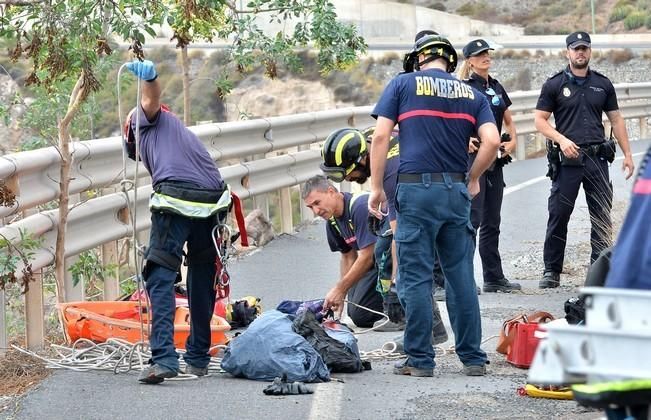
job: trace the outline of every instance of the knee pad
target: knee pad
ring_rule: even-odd
[[[201,251],[194,253],[189,253],[186,257],[186,264],[203,264],[214,263],[217,256],[217,252],[213,246],[211,246]]]
[[[183,259],[159,249],[152,248],[148,248],[145,254],[146,261],[144,265],[142,274],[146,282],[149,274],[155,265],[163,267],[177,273],[177,277],[174,283],[177,283],[181,281],[180,267]]]

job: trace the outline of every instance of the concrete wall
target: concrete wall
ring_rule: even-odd
[[[413,36],[422,29],[432,29],[446,36],[453,42],[477,36],[488,37],[514,37],[523,35],[524,28],[508,25],[489,23],[418,6],[378,0],[331,0],[335,7],[339,19],[356,25],[368,44],[383,42],[399,43],[404,42],[413,43]],[[284,24],[269,23],[267,17],[261,15],[257,22],[264,31],[274,32],[285,29],[289,33],[294,26],[292,22]]]
[[[356,24],[367,43],[389,41],[393,42],[400,41],[413,42],[413,36],[421,29],[432,29],[447,36],[452,40],[463,39],[474,36],[496,37],[501,36],[522,36],[524,28],[515,26],[489,23],[418,6],[378,0],[331,0],[337,9],[337,14],[341,20]]]

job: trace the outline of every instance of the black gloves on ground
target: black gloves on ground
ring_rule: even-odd
[[[313,390],[303,383],[301,382],[294,382],[288,383],[286,375],[284,375],[283,378],[276,377],[271,384],[264,389],[263,393],[267,395],[289,395],[308,394],[312,394]]]

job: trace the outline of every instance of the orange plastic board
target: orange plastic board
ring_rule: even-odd
[[[80,338],[84,338],[97,342],[104,342],[110,338],[119,338],[131,343],[135,343],[141,340],[140,310],[139,302],[131,301],[96,301],[94,302],[74,302],[59,304],[58,307],[61,312],[69,338],[73,342]],[[179,349],[185,349],[185,343],[190,332],[189,315],[188,309],[183,307],[176,308],[174,331],[174,339],[175,347]],[[211,324],[211,346],[227,344],[228,339],[224,333],[230,329],[228,321],[214,314]],[[147,312],[142,314],[145,339],[149,340],[147,334],[149,319]]]

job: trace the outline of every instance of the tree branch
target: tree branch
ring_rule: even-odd
[[[226,1],[225,4],[226,7],[236,14],[246,14],[267,13],[279,11],[285,11],[289,9],[288,7],[282,7],[266,9],[260,9],[242,10],[237,8],[234,2]]]
[[[19,6],[28,6],[37,4],[44,3],[47,1],[45,0],[0,0],[0,5]]]

